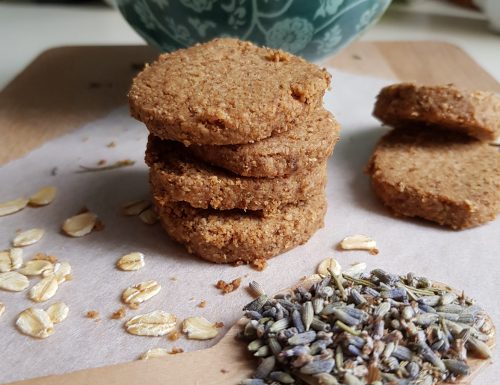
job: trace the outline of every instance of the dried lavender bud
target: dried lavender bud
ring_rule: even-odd
[[[314,360],[313,358],[313,360],[302,367],[301,366],[300,372],[304,374],[311,374],[311,375],[323,373],[330,373],[335,365],[335,361],[332,359],[323,360],[319,359]]]
[[[249,341],[248,350],[263,358],[256,375],[255,384],[283,384],[303,381],[323,385],[359,385],[368,381],[372,385],[433,385],[437,381],[453,381],[457,376],[466,375],[470,370],[466,362],[468,349],[484,359],[490,357],[491,353],[487,344],[492,328],[481,309],[464,297],[432,286],[430,280],[410,274],[400,277],[376,268],[371,274],[329,276],[313,285],[309,290],[302,287],[291,294],[282,294],[272,300],[262,295],[246,307],[248,321],[242,334]]]

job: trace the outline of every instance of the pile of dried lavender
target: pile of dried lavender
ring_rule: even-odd
[[[435,287],[428,279],[409,273],[405,276],[400,276],[377,269],[368,273],[359,273],[354,276],[343,274],[336,275],[330,270],[331,274],[316,282],[309,290],[299,286],[292,294],[282,294],[270,299],[254,281],[251,285],[260,296],[244,308],[248,320],[240,336],[249,342],[248,350],[261,360],[253,379],[242,380],[241,385],[281,384],[358,385],[366,384],[431,385],[439,381],[452,382],[471,371],[466,361],[468,352],[483,360],[492,356],[486,343],[494,332],[494,328],[480,308],[463,295],[458,295],[442,287]]]

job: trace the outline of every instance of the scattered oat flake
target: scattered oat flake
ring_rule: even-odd
[[[167,338],[171,341],[175,341],[179,339],[180,337],[180,333],[178,331],[174,330],[175,331],[172,331],[167,334]]]
[[[44,230],[40,228],[35,228],[28,230],[24,231],[16,235],[12,241],[13,246],[18,247],[22,247],[31,245],[37,242],[42,238],[44,234]]]
[[[188,339],[205,340],[211,339],[217,336],[219,331],[216,325],[212,323],[203,317],[189,317],[183,321],[182,326],[182,332],[186,334]]]
[[[97,167],[89,167],[81,165],[79,167],[81,169],[75,172],[80,173],[99,171],[104,171],[116,169],[124,167],[131,166],[135,164],[135,161],[128,159],[124,159],[126,160],[120,160],[112,164],[107,166]]]
[[[121,306],[117,311],[113,312],[110,318],[115,320],[122,319],[126,314],[126,310],[125,306]]]
[[[373,253],[378,253],[378,251],[375,240],[365,235],[357,234],[355,235],[349,236],[345,238],[341,241],[339,245],[341,249],[346,250],[367,250]]]
[[[145,360],[167,356],[171,353],[167,349],[163,348],[155,348],[149,350],[141,355],[139,359],[141,360]]]
[[[136,284],[124,290],[122,294],[122,299],[124,303],[129,304],[135,304],[137,305],[151,298],[157,294],[161,289],[161,285],[157,281],[151,280]]]
[[[200,308],[205,308],[206,306],[206,302],[207,301],[203,300],[196,306]]]
[[[18,248],[11,248],[10,250],[2,251],[0,253],[0,273],[6,272],[19,269],[22,265],[23,261],[23,253],[22,249]]]
[[[136,216],[140,215],[143,211],[147,209],[151,206],[151,202],[150,202],[146,200],[140,200],[138,201],[128,202],[122,206],[122,213],[127,216]]]
[[[216,288],[220,289],[224,294],[227,294],[232,292],[238,289],[241,283],[241,278],[237,278],[228,283],[223,280],[219,280],[216,284]]]
[[[64,233],[72,237],[80,237],[84,236],[88,234],[92,231],[96,224],[98,218],[97,215],[91,212],[85,212],[80,214],[76,215],[65,220],[62,226],[62,229]]]
[[[65,303],[61,302],[57,302],[50,306],[46,311],[46,312],[49,316],[50,320],[55,324],[60,323],[66,319],[69,313],[69,308]]]
[[[344,273],[352,276],[357,275],[362,273],[366,270],[367,266],[367,264],[363,262],[358,262],[360,263],[355,263],[351,265],[348,269],[343,272]]]
[[[96,320],[99,320],[99,313],[97,311],[93,310],[88,310],[85,316],[88,318]]]
[[[25,290],[29,285],[29,281],[27,277],[17,272],[11,271],[10,272],[0,273],[0,289],[4,290],[17,292]]]
[[[333,272],[334,275],[340,275],[342,271],[342,270],[341,266],[339,262],[333,258],[329,258],[325,259],[321,262],[320,263],[317,268],[317,273],[324,277],[331,274]]]
[[[51,275],[44,278],[31,288],[29,292],[29,298],[36,302],[43,302],[48,300],[54,296],[59,286],[58,281],[55,275]]]
[[[73,278],[71,275],[71,265],[67,262],[59,262],[54,265],[53,272],[53,274],[57,280],[58,283],[60,284],[66,281],[72,280]],[[50,271],[46,271],[48,272],[43,273],[43,277],[52,275]]]
[[[26,262],[24,266],[19,269],[18,272],[24,275],[29,276],[37,276],[42,274],[46,272],[49,273],[53,273],[54,265],[50,262],[46,260],[31,260]]]
[[[262,296],[260,295],[265,295],[265,291],[262,286],[258,282],[254,281],[251,281],[248,286],[248,288],[252,295],[256,298]]]
[[[0,203],[0,216],[3,216],[15,213],[23,209],[27,206],[28,202],[28,199],[23,198],[19,198],[17,199],[16,199]]]
[[[267,266],[267,260],[263,258],[258,258],[260,259],[256,259],[251,262],[252,267],[259,271],[263,271]]]
[[[135,271],[145,266],[144,254],[139,252],[133,252],[123,256],[117,261],[116,265],[120,270],[127,271]]]
[[[0,317],[4,314],[6,307],[1,301],[0,304]]]
[[[152,208],[148,208],[139,214],[139,218],[140,218],[142,222],[148,225],[153,225],[157,223],[158,221],[158,217],[156,213]]]
[[[33,206],[44,206],[50,204],[55,198],[57,191],[56,187],[52,186],[46,186],[44,187],[43,187],[29,198],[29,204]]]
[[[53,324],[48,314],[44,310],[35,308],[28,308],[19,314],[18,318],[16,321],[16,325],[21,332],[27,335],[37,338],[46,338],[53,334],[54,331]]]
[[[131,334],[143,336],[162,336],[170,332],[175,329],[177,320],[175,316],[166,312],[157,310],[152,312],[136,316],[127,321],[125,325],[127,332]]]

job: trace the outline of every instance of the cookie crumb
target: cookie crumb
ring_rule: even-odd
[[[253,260],[251,264],[253,268],[259,271],[263,271],[267,266],[267,260],[263,258],[261,258]]]
[[[112,141],[106,145],[107,146],[105,147],[112,148],[116,147],[116,143],[113,141]]]
[[[103,220],[98,219],[97,220],[94,226],[93,230],[97,231],[101,231],[105,229],[105,226],[103,222],[101,221]]]
[[[224,374],[229,373],[229,370],[223,368],[219,370],[221,371],[220,372]]]
[[[113,319],[117,320],[123,318],[126,314],[126,310],[125,306],[121,306],[117,311],[113,312],[110,318]]]
[[[181,348],[177,347],[173,347],[171,351],[168,353],[173,354],[177,354],[182,353],[185,351]]]
[[[102,159],[98,161],[97,164],[98,166],[102,166],[106,164],[108,162],[104,159]]]
[[[238,260],[232,263],[232,265],[236,267],[240,266],[245,264],[245,261],[241,260]]]
[[[54,256],[50,256],[44,253],[40,252],[39,252],[34,255],[33,260],[45,260],[50,262],[54,264],[58,261],[58,258]]]
[[[96,321],[99,320],[99,313],[97,311],[93,310],[89,310],[88,312],[87,310],[86,317],[88,318],[96,320]]]
[[[73,275],[71,274],[67,274],[64,276],[64,280],[67,281],[72,281],[73,279]]]
[[[223,328],[225,326],[223,322],[216,322],[215,325],[216,328]]]
[[[207,301],[203,300],[196,306],[200,308],[205,308],[206,306],[206,302]]]
[[[175,341],[179,339],[180,337],[180,333],[177,331],[172,331],[167,334],[167,338],[171,341]]]
[[[241,278],[237,278],[228,283],[223,280],[219,280],[216,284],[216,288],[220,289],[224,294],[227,294],[232,292],[238,289],[241,283]]]

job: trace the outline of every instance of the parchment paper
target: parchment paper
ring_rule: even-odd
[[[224,331],[241,316],[241,307],[252,299],[244,288],[250,280],[257,280],[271,293],[290,286],[303,276],[312,274],[322,258],[334,256],[347,268],[352,262],[365,261],[370,268],[379,267],[398,273],[412,271],[463,289],[491,314],[496,324],[500,324],[498,277],[500,270],[500,220],[469,230],[456,232],[418,220],[393,218],[370,191],[368,178],[362,172],[377,139],[386,131],[371,115],[375,95],[388,81],[345,74],[334,70],[333,89],[325,98],[325,106],[334,112],[342,125],[342,137],[330,161],[327,192],[329,208],[324,227],[306,244],[271,260],[266,271],[258,272],[246,266],[236,267],[209,264],[188,254],[185,249],[169,240],[159,225],[146,226],[136,217],[123,217],[119,209],[124,202],[148,197],[147,169],[142,160],[147,136],[146,129],[130,117],[125,107],[68,135],[48,143],[24,158],[11,162],[0,169],[0,201],[31,194],[44,184],[58,186],[58,196],[50,206],[39,208],[27,208],[20,213],[0,218],[0,248],[7,248],[17,229],[41,227],[47,231],[41,242],[24,249],[26,260],[39,251],[54,255],[72,264],[74,280],[61,285],[56,295],[46,303],[36,304],[27,299],[27,292],[13,293],[0,291],[0,301],[6,304],[6,312],[0,319],[0,383],[135,360],[142,352],[155,347],[183,347],[186,351],[205,348],[217,343],[218,339],[205,342],[189,341],[183,338],[173,343],[165,338],[131,336],[123,330],[123,323],[131,316],[159,309],[174,313],[181,320],[186,316],[202,315],[212,321],[224,321]],[[64,301],[70,308],[69,319],[55,326],[55,334],[45,340],[36,340],[21,334],[14,328],[17,314],[31,305],[45,308],[57,301]],[[155,278],[163,286],[160,293],[121,320],[109,320],[111,313],[119,308],[121,291],[132,284]],[[83,205],[96,212],[105,224],[105,229],[79,239],[68,238],[59,232],[63,220],[79,211]],[[363,233],[376,238],[381,252],[377,257],[364,252],[339,252],[334,248],[343,237],[356,233]],[[140,251],[146,254],[146,267],[136,272],[122,272],[115,269],[115,262],[122,255],[133,251]],[[75,174],[80,165],[92,166],[102,158],[110,163],[127,158],[135,160],[134,166],[111,171]],[[243,276],[243,288],[223,296],[213,285],[220,279],[229,280]],[[475,384],[493,384],[500,378],[499,362],[485,369]],[[98,322],[84,317],[88,310],[97,310],[102,319]],[[208,302],[203,310],[196,306],[202,299]],[[57,167],[57,176],[50,175],[53,167]],[[112,141],[116,141],[116,148],[106,147]],[[498,348],[493,359],[498,362]]]

